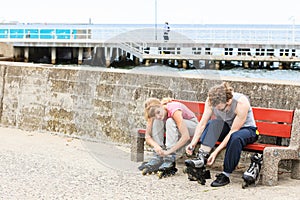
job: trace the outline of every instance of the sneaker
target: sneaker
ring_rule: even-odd
[[[211,184],[212,187],[218,187],[226,185],[230,183],[230,181],[229,176],[228,178],[225,174],[221,173],[217,175],[216,176],[216,180],[214,180]]]

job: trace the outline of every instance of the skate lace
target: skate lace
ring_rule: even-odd
[[[256,168],[260,168],[260,165],[262,161],[262,157],[257,154],[252,157],[254,158],[251,158],[251,162],[252,161],[247,171],[248,173],[253,172]]]
[[[218,174],[217,173],[216,178],[219,179],[223,176],[220,172],[220,174]]]
[[[208,154],[203,151],[199,151],[198,156],[197,154],[197,159],[194,160],[198,160],[199,163],[199,161],[202,162],[203,164],[207,164],[206,163],[208,157]]]

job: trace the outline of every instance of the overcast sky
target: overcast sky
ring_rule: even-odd
[[[267,0],[251,0],[247,1],[239,0],[84,0],[80,1],[58,0],[39,1],[35,0],[6,0],[1,2],[0,22],[4,22],[15,21],[27,23],[88,23],[90,18],[92,23],[131,24],[151,24],[155,23],[155,2],[157,2],[157,24],[163,24],[166,20],[171,24],[287,24],[298,23],[300,19],[300,8],[299,10],[300,1],[296,0],[285,0],[281,1]]]

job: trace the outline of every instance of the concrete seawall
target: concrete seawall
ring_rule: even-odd
[[[47,132],[95,140],[100,140],[107,137],[115,141],[129,143],[131,134],[138,128],[146,126],[143,117],[143,101],[150,96],[161,98],[166,96],[179,99],[205,101],[207,90],[212,86],[225,80],[229,81],[237,92],[242,92],[248,95],[253,106],[289,109],[300,108],[300,82],[282,81],[271,81],[259,79],[242,79],[227,77],[213,76],[209,77],[198,74],[193,76],[169,72],[156,72],[99,68],[65,67],[58,68],[51,65],[45,65],[4,62],[0,62],[0,122],[1,126],[33,131]]]
[[[0,41],[0,61],[5,61],[12,60],[13,58],[14,53],[14,49],[12,45],[5,43],[1,43]]]

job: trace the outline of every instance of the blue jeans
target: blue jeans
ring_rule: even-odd
[[[241,129],[233,133],[230,138],[226,147],[226,151],[223,165],[224,169],[224,172],[228,173],[232,173],[235,169],[238,164],[243,147],[249,144],[253,143],[258,140],[258,136],[256,133],[256,127],[242,127]],[[222,120],[216,119],[214,120],[210,120],[206,126],[201,136],[200,140],[201,144],[208,146],[213,147],[217,141],[223,141],[223,140],[229,132],[230,128],[228,124]]]

